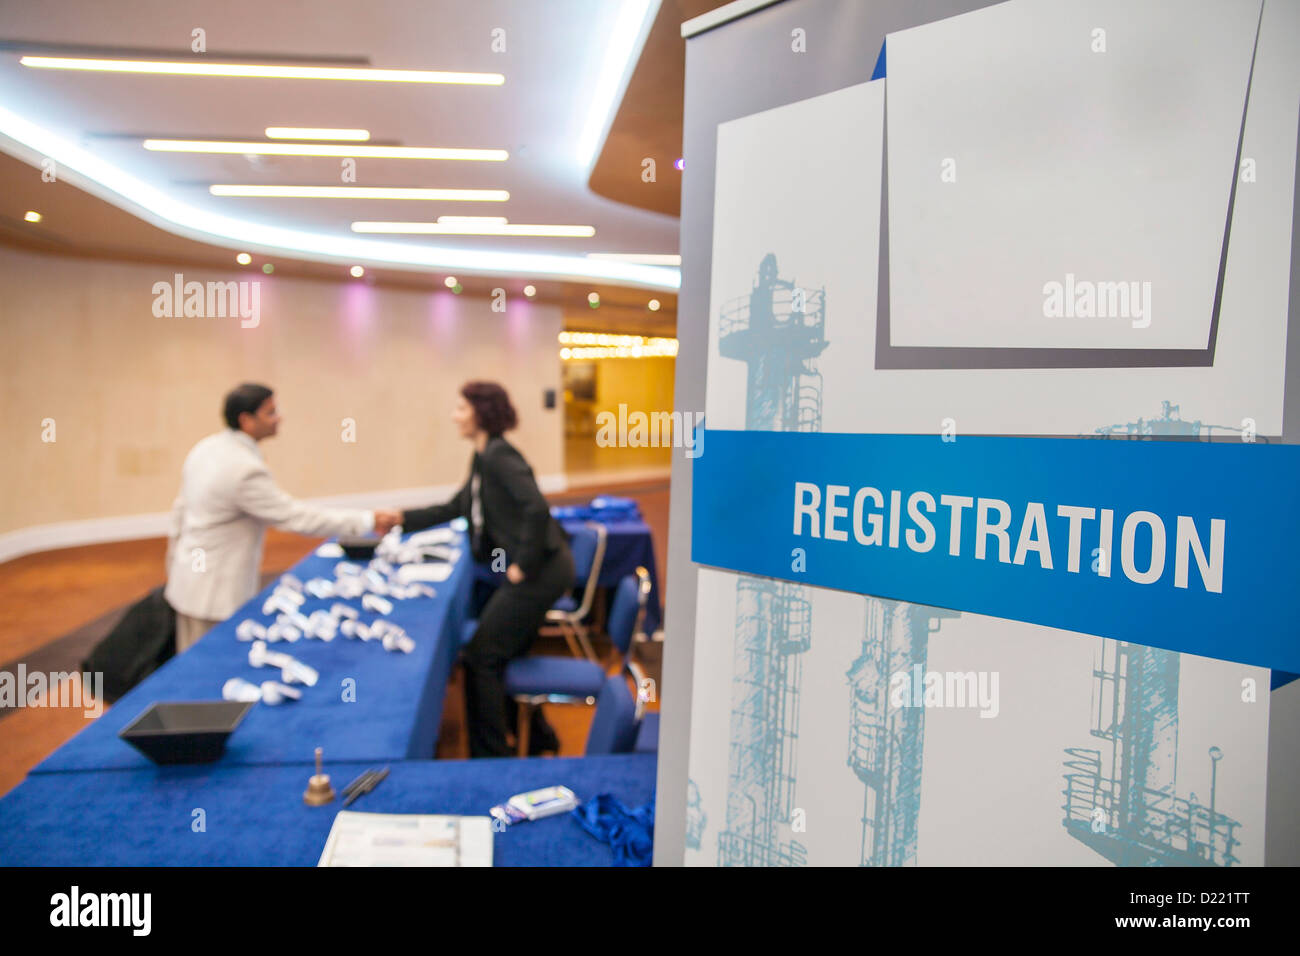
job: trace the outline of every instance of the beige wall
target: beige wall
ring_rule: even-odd
[[[561,411],[543,409],[543,389],[560,387],[557,336],[562,324],[558,308],[513,299],[504,314],[491,311],[489,301],[439,293],[381,289],[358,282],[324,283],[237,271],[228,274],[47,256],[0,247],[0,437],[8,454],[0,506],[0,533],[50,523],[167,511],[177,489],[180,465],[193,442],[219,428],[222,395],[240,381],[258,381],[274,387],[284,419],[279,436],[264,443],[263,450],[280,484],[296,496],[311,497],[461,483],[467,471],[470,448],[456,436],[448,416],[460,383],[469,378],[492,378],[506,385],[520,414],[521,428],[511,436],[541,477],[563,471]],[[153,283],[170,281],[177,270],[189,281],[260,280],[260,325],[243,329],[238,318],[155,318]],[[344,418],[356,421],[356,443],[341,440]],[[42,442],[42,420],[55,420],[56,442]]]

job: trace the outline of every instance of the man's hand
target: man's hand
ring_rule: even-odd
[[[507,567],[506,575],[509,582],[514,584],[518,584],[523,582],[525,578],[524,571],[516,564],[512,564]]]
[[[402,520],[402,512],[396,510],[378,509],[374,512],[374,532],[382,537],[395,526],[400,524]]]

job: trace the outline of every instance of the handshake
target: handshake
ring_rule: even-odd
[[[374,511],[374,531],[376,535],[383,536],[395,526],[402,523],[402,512],[398,510],[378,509]]]

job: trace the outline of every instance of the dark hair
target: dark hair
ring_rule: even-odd
[[[230,428],[238,430],[240,426],[239,416],[245,412],[255,415],[264,402],[273,395],[271,388],[258,384],[245,383],[239,386],[228,393],[225,398],[223,412],[225,421]]]
[[[517,414],[504,388],[497,383],[481,381],[472,381],[463,385],[460,393],[473,408],[479,428],[494,437],[517,426],[518,422]]]

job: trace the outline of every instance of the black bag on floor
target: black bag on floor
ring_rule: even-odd
[[[82,664],[84,672],[102,672],[104,699],[112,704],[175,654],[176,613],[164,598],[164,588],[159,587],[128,609],[119,623],[91,652]]]

